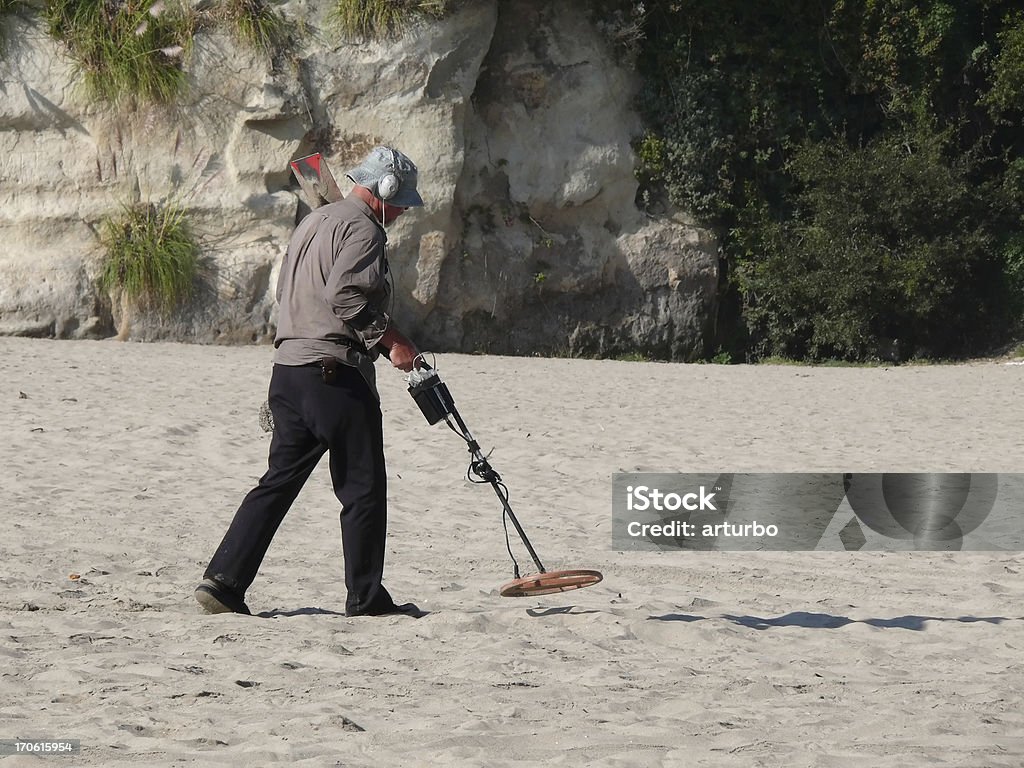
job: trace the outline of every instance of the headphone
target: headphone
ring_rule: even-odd
[[[377,195],[380,199],[385,201],[394,197],[398,192],[401,187],[402,181],[399,168],[399,161],[397,153],[393,148],[389,148],[392,154],[392,160],[388,167],[390,171],[381,176],[376,183]]]

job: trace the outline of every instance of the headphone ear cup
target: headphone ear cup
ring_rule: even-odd
[[[377,187],[378,197],[383,200],[391,199],[399,190],[401,183],[398,177],[393,173],[387,173],[378,180]]]

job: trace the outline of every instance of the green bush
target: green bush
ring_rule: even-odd
[[[646,38],[637,60],[644,82],[637,102],[648,129],[640,160],[641,181],[654,180],[663,184],[671,201],[696,213],[707,222],[728,229],[751,199],[770,199],[774,205],[789,192],[789,180],[782,171],[790,149],[808,139],[827,135],[830,126],[866,119],[858,105],[848,105],[844,97],[846,79],[834,50],[823,41],[821,4],[816,0],[795,0],[781,14],[776,3],[751,3],[744,0],[657,0],[646,5]]]
[[[442,18],[453,10],[457,0],[336,0],[331,15],[332,22],[344,36],[377,39],[399,36],[414,19],[425,16],[435,18]]]
[[[1003,261],[1008,292],[1010,310],[1017,323],[1011,326],[1011,332],[1018,336],[1024,332],[1024,157],[1018,157],[1009,164],[1002,180],[1001,192],[1008,208],[1011,224],[1007,227],[1008,235],[1003,239],[1001,256]]]
[[[647,130],[637,147],[641,202],[666,197],[717,230],[727,275],[720,302],[719,335],[707,347],[721,346],[737,358],[760,355],[870,357],[894,338],[913,353],[952,354],[993,349],[1019,329],[1024,315],[1024,219],[1021,215],[1024,145],[1024,16],[1013,0],[874,0],[869,3],[805,0],[788,3],[750,3],[743,0],[650,0],[645,3],[645,37],[637,62],[644,81],[638,103]]]
[[[167,314],[192,296],[199,265],[199,249],[183,208],[176,205],[135,204],[125,205],[119,213],[105,218],[102,224],[102,241],[106,251],[100,277],[100,287],[111,293],[120,292],[133,304],[141,309]]]
[[[130,106],[139,102],[170,102],[183,92],[187,80],[181,64],[191,44],[194,22],[192,14],[180,5],[170,5],[170,0],[49,0],[45,12],[50,34],[64,43],[81,72],[88,96],[114,104]]]
[[[744,262],[737,275],[745,300],[744,312],[755,340],[753,356],[776,355],[801,358],[861,360],[896,354],[899,358],[956,356],[991,343],[1011,322],[1006,294],[1009,287],[999,255],[1000,210],[991,207],[1001,199],[997,191],[974,184],[964,166],[945,162],[937,141],[915,144],[909,137],[891,137],[854,150],[839,142],[808,144],[795,153],[789,169],[800,186],[794,216],[782,222],[766,216],[749,231],[756,233],[760,258]]]
[[[1019,113],[1024,107],[1024,14],[1017,14],[1008,18],[1005,27],[998,35],[999,52],[992,62],[992,89],[984,96],[984,102],[999,114],[1005,111],[1015,111]]]

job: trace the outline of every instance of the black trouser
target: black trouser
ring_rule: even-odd
[[[275,533],[304,484],[323,454],[328,451],[334,492],[342,505],[341,522],[348,612],[364,612],[392,605],[391,597],[381,584],[384,563],[386,528],[386,474],[383,449],[382,418],[378,402],[356,368],[339,363],[332,383],[325,383],[319,365],[303,366],[274,365],[270,386],[269,401],[275,425],[269,453],[269,470],[246,496],[205,573],[205,578],[213,578],[243,596],[253,581]]]

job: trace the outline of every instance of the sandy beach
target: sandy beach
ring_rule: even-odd
[[[338,508],[323,462],[287,517],[246,600],[258,617],[201,615],[191,593],[242,497],[263,472],[270,438],[257,424],[270,373],[271,348],[0,338],[1,506],[5,531],[0,546],[0,738],[79,739],[80,755],[0,758],[4,765],[597,766],[1020,767],[1024,753],[1024,555],[1002,552],[616,552],[610,547],[612,472],[871,471],[1024,472],[1024,367],[994,361],[951,366],[864,367],[728,366],[438,355],[436,360],[463,416],[511,492],[512,505],[548,568],[593,567],[605,573],[602,584],[572,593],[507,600],[496,590],[512,577],[498,502],[490,488],[466,482],[466,446],[442,424],[428,427],[396,371],[378,363],[389,471],[390,524],[386,583],[396,599],[417,601],[427,617],[345,618]],[[530,558],[512,541],[524,572]]]

